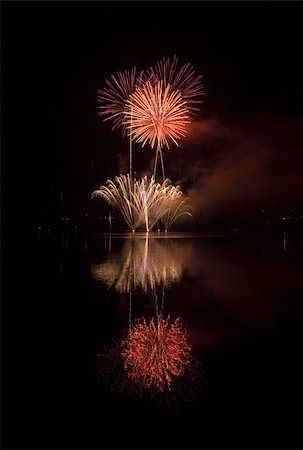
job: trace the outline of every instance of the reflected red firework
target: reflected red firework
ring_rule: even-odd
[[[144,318],[138,319],[129,332],[128,337],[122,343],[122,356],[124,359],[124,366],[129,378],[134,382],[139,384],[146,388],[150,388],[155,387],[163,391],[167,388],[169,389],[173,379],[182,375],[187,365],[189,365],[191,356],[191,348],[188,342],[188,337],[186,329],[181,325],[179,317],[170,324],[169,317],[165,319],[160,315],[156,322],[153,317],[148,324]]]

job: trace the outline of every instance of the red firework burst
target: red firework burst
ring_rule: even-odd
[[[132,93],[135,91],[136,87],[141,86],[142,82],[143,72],[142,70],[138,76],[136,74],[136,67],[132,68],[134,69],[121,71],[111,75],[111,79],[105,81],[105,86],[103,90],[99,89],[98,92],[98,100],[101,105],[97,107],[98,111],[98,115],[104,117],[102,121],[113,120],[113,125],[112,129],[121,128],[124,136],[127,128],[123,123],[124,119],[124,111],[126,103]]]
[[[188,62],[179,68],[178,65],[178,60],[176,54],[171,62],[170,58],[159,60],[155,67],[151,67],[147,72],[146,77],[152,84],[157,84],[159,80],[163,81],[164,90],[170,84],[172,91],[180,91],[181,93],[182,99],[186,101],[186,107],[193,116],[196,110],[198,112],[197,104],[202,103],[202,100],[197,98],[204,94],[203,87],[205,86],[201,84],[202,75],[196,76],[193,66]]]
[[[124,359],[124,366],[130,379],[146,388],[156,387],[162,391],[169,389],[173,379],[180,376],[184,372],[185,368],[190,362],[191,352],[191,348],[188,342],[188,337],[186,329],[181,326],[180,318],[176,319],[173,323],[169,324],[169,316],[165,320],[161,316],[155,321],[153,317],[148,324],[144,318],[137,320],[135,324],[129,332],[128,337],[122,343],[122,356]]]

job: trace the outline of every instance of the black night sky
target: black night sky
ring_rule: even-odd
[[[5,221],[8,227],[32,226],[53,221],[63,214],[60,193],[62,189],[64,214],[80,218],[91,209],[90,192],[109,178],[127,169],[127,142],[121,139],[120,131],[112,132],[110,124],[101,122],[96,113],[97,91],[113,72],[136,65],[140,69],[152,65],[163,56],[177,55],[181,63],[190,61],[204,77],[205,89],[204,103],[187,138],[180,142],[180,147],[165,152],[166,175],[182,185],[198,210],[213,211],[220,216],[231,207],[239,216],[265,209],[283,215],[291,209],[301,211],[303,186],[302,119],[302,70],[300,60],[303,53],[302,4],[298,2],[212,2],[2,2],[2,189]],[[154,152],[135,146],[135,168],[138,174],[149,165]]]

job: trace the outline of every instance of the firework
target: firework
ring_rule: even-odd
[[[133,179],[128,175],[120,175],[115,178],[115,181],[107,180],[106,185],[100,187],[100,189],[93,192],[92,197],[100,197],[113,207],[117,208],[121,213],[125,221],[128,225],[131,231],[135,230],[144,224],[146,231],[150,231],[163,216],[174,217],[174,221],[182,215],[190,214],[185,208],[177,215],[169,212],[171,208],[175,208],[177,203],[183,202],[183,194],[179,186],[173,186],[170,180],[166,179],[162,184],[156,183],[154,177],[148,179],[147,175],[139,180]]]
[[[113,339],[111,345],[105,346],[101,351],[97,351],[95,357],[96,378],[97,382],[102,384],[106,390],[112,393],[125,396],[134,399],[140,399],[151,403],[157,406],[163,411],[170,413],[175,413],[180,411],[184,408],[190,406],[194,399],[200,396],[204,392],[206,382],[205,373],[202,363],[198,357],[192,352],[189,364],[185,365],[181,376],[173,376],[168,389],[166,384],[162,390],[153,385],[148,388],[141,383],[133,382],[124,366],[124,359],[122,355],[123,349],[122,345],[124,341]]]
[[[192,218],[193,217],[191,213],[189,212],[190,206],[188,205],[186,200],[184,200],[184,197],[181,191],[180,192],[181,195],[176,195],[174,199],[172,200],[171,205],[171,206],[165,214],[161,217],[161,221],[164,227],[165,231],[168,231],[171,227],[173,223],[181,217],[184,216],[188,216]]]
[[[122,175],[115,177],[115,183],[111,180],[107,180],[106,185],[100,187],[100,189],[93,192],[92,197],[100,197],[106,201],[109,204],[120,211],[125,221],[131,230],[135,230],[142,222],[142,203],[141,198],[135,195],[134,190],[137,186],[136,180],[133,183],[129,175]]]
[[[129,332],[128,338],[122,342],[122,355],[124,359],[124,366],[130,379],[134,382],[141,384],[147,388],[156,387],[162,391],[170,386],[173,378],[178,377],[183,374],[185,367],[190,363],[191,348],[188,342],[187,330],[181,326],[180,317],[170,324],[169,317],[165,320],[161,315],[155,320],[153,317],[148,324],[144,318],[138,319]]]
[[[106,80],[104,90],[98,89],[98,100],[101,105],[97,108],[99,116],[103,117],[103,121],[111,120],[113,121],[113,125],[112,129],[121,128],[124,136],[127,128],[123,123],[124,121],[124,116],[123,112],[125,108],[126,102],[134,91],[136,87],[142,84],[143,71],[141,71],[137,77],[136,72],[136,67],[130,70],[120,71],[111,75],[111,79]]]
[[[163,88],[166,89],[166,87],[170,85],[172,90],[180,92],[183,100],[186,101],[186,106],[191,116],[198,110],[197,105],[203,102],[197,98],[204,94],[203,89],[204,86],[201,84],[202,76],[196,76],[193,66],[191,64],[187,63],[178,68],[178,60],[176,56],[174,56],[173,60],[163,58],[161,61],[158,61],[155,67],[150,67],[146,74],[146,78],[155,86],[160,80],[163,82]]]
[[[135,91],[126,102],[126,107],[124,113],[126,118],[124,123],[130,131],[130,136],[144,147],[147,141],[153,149],[156,143],[158,148],[169,147],[169,140],[172,140],[178,146],[177,140],[186,135],[186,124],[190,123],[187,107],[179,91],[173,91],[170,85],[164,86],[162,80],[154,85],[148,81],[145,85],[135,90]]]
[[[110,254],[105,262],[99,263],[92,263],[91,268],[92,278],[99,282],[105,283],[108,288],[113,288],[120,293],[129,293],[139,288],[141,288],[145,293],[154,292],[157,286],[168,287],[173,283],[178,282],[182,276],[183,270],[192,255],[192,246],[191,242],[165,239],[150,238],[146,235],[145,239],[138,236],[136,239],[127,239],[124,244],[121,251],[115,255]]]

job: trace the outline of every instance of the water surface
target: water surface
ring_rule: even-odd
[[[6,389],[4,393],[7,447],[14,448],[232,448],[238,447],[275,448],[301,446],[302,396],[303,241],[300,237],[280,234],[254,235],[223,234],[197,235],[183,234],[89,235],[74,232],[58,234],[38,233],[6,233],[4,244],[3,285],[4,347],[3,360]],[[172,321],[178,319],[187,333],[187,341],[199,363],[192,372],[199,389],[192,389],[187,377],[177,376],[174,393],[181,392],[173,408],[165,407],[165,395],[137,395],[131,384],[117,389],[119,375],[111,373],[106,383],[101,375],[107,371],[96,357],[115,342],[121,342],[140,317],[148,322],[159,315]],[[185,388],[187,399],[182,398]]]

